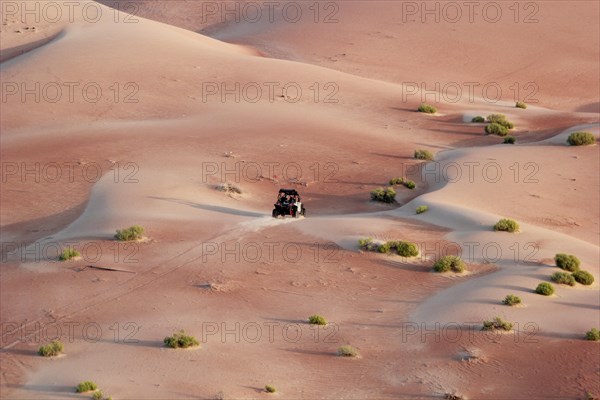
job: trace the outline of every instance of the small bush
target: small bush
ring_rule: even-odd
[[[391,187],[385,188],[387,189],[379,188],[372,191],[371,192],[371,198],[373,201],[377,201],[387,203],[394,203],[395,201],[395,197],[396,193],[394,189]]]
[[[67,261],[80,256],[79,252],[73,248],[67,248],[60,254],[59,259],[61,261]]]
[[[399,185],[403,185],[404,183],[404,178],[397,177],[395,178],[390,179],[389,184],[389,185],[394,186]]]
[[[547,282],[542,282],[536,287],[535,292],[542,295],[546,296],[550,296],[554,293],[554,289],[553,285]]]
[[[437,112],[437,109],[433,106],[424,103],[419,106],[418,111],[424,113],[433,114]]]
[[[586,339],[592,341],[600,341],[600,332],[598,329],[594,328],[591,329],[591,330],[586,333]]]
[[[308,320],[310,324],[323,325],[327,325],[327,321],[323,316],[319,315],[311,315]]]
[[[413,243],[401,241],[394,244],[398,255],[405,257],[414,257],[418,256],[419,252],[417,245]]]
[[[138,225],[135,225],[128,228],[116,231],[115,239],[122,241],[130,241],[137,240],[141,239],[144,232],[144,228]]]
[[[521,300],[518,296],[511,294],[510,294],[505,297],[505,299],[501,302],[506,305],[512,306],[516,305],[521,304],[522,301]]]
[[[512,129],[514,128],[514,124],[506,119],[506,116],[502,114],[490,114],[492,115],[488,115],[487,120],[489,123],[493,124],[495,123],[504,127],[507,129]]]
[[[415,188],[416,186],[415,182],[410,180],[405,180],[404,182],[404,186],[411,190]]]
[[[97,391],[92,394],[92,399],[95,400],[101,400],[103,399],[103,395],[102,391]]]
[[[242,194],[242,191],[240,187],[234,184],[227,182],[217,185],[216,190],[231,194]]]
[[[414,154],[414,158],[416,159],[423,160],[432,160],[434,159],[434,155],[429,151],[428,150],[424,150],[418,149],[420,150],[415,150]]]
[[[92,391],[97,389],[97,384],[91,381],[85,381],[83,382],[82,382],[77,385],[76,392],[81,393]]]
[[[358,355],[358,351],[353,347],[349,345],[344,345],[338,348],[338,355],[346,357],[357,357]]]
[[[563,284],[571,286],[573,286],[576,284],[575,279],[573,276],[568,273],[564,272],[556,272],[551,276],[551,280],[554,282],[558,284]]]
[[[63,343],[57,340],[53,340],[50,344],[44,345],[39,348],[38,354],[45,357],[50,357],[59,355],[63,351],[64,347]]]
[[[433,267],[436,272],[447,272],[451,271],[460,273],[465,270],[465,265],[463,261],[458,256],[447,255],[436,261]]]
[[[499,124],[495,123],[491,123],[485,127],[485,133],[488,134],[494,134],[500,136],[504,136],[508,135],[508,129],[505,127]]]
[[[509,219],[500,219],[494,226],[494,230],[497,231],[504,231],[511,232],[511,233],[519,231],[519,226],[517,222],[513,220]]]
[[[391,249],[391,246],[390,242],[386,242],[378,246],[377,251],[378,249],[378,252],[386,254],[390,253]]]
[[[587,145],[595,144],[596,140],[595,136],[589,132],[575,132],[570,134],[567,141],[570,145],[574,146]]]
[[[503,143],[506,144],[515,144],[516,140],[517,139],[513,136],[509,135],[505,137]]]
[[[420,214],[428,211],[428,207],[429,206],[423,205],[416,207],[416,214]]]
[[[482,330],[502,330],[509,331],[512,329],[513,325],[512,323],[506,321],[499,317],[495,317],[493,320],[489,321],[484,321]]]
[[[377,244],[373,243],[373,239],[371,238],[366,238],[362,239],[359,239],[358,243],[361,250],[372,251],[376,249],[378,249],[379,246]]]
[[[271,385],[265,385],[265,391],[269,393],[275,393],[276,391],[276,390],[275,386]]]
[[[572,276],[575,281],[579,283],[587,286],[593,284],[594,280],[594,279],[593,275],[586,271],[582,270],[573,273]]]
[[[474,123],[481,123],[485,122],[485,118],[484,118],[481,116],[477,116],[473,118],[472,118],[471,122]]]
[[[579,270],[580,264],[580,260],[576,256],[562,253],[560,253],[555,255],[555,259],[556,266],[560,268],[571,272],[575,272]]]
[[[199,344],[198,340],[194,337],[185,334],[184,330],[182,330],[178,333],[175,333],[173,336],[164,338],[164,343],[167,347],[176,348],[188,348],[194,346],[198,346]]]
[[[527,104],[523,102],[519,101],[517,101],[515,105],[516,108],[526,109],[527,108]]]

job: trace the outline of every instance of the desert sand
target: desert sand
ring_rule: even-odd
[[[31,14],[22,15],[23,2],[2,1],[1,56],[2,110],[0,123],[2,263],[0,269],[0,397],[8,399],[90,398],[74,391],[79,381],[92,380],[112,399],[251,398],[314,399],[431,399],[452,395],[466,399],[581,399],[600,395],[600,345],[584,339],[587,330],[600,327],[600,190],[598,145],[568,146],[569,133],[586,130],[599,138],[600,4],[586,1],[499,3],[498,19],[485,1],[472,14],[458,2],[440,2],[438,14],[426,14],[418,2],[359,1],[254,3],[230,1],[28,2]],[[559,270],[553,260],[556,253],[575,254],[596,280],[592,285],[557,285],[552,297],[535,294],[535,287]],[[279,188],[297,188],[308,211],[306,217],[273,219],[270,213]],[[359,250],[358,238],[414,241],[421,253],[415,258]],[[515,124],[516,145],[506,144],[470,119],[500,112]],[[371,202],[369,191],[386,186],[393,176],[415,180],[415,190],[397,187],[396,204]],[[459,254],[468,265],[463,274],[435,274],[432,264],[446,254]],[[162,339],[182,329],[199,339],[200,347],[186,350],[165,348]],[[146,228],[143,241],[116,242],[115,231],[136,224]],[[50,359],[37,355],[38,348],[56,338],[65,343],[64,356]],[[498,316],[515,324],[510,332],[482,332],[482,322]],[[519,221],[519,233],[494,232],[493,225],[503,217]],[[69,246],[79,250],[82,257],[60,263],[58,253]],[[339,357],[336,352],[342,344],[356,347],[359,358]],[[520,296],[524,305],[510,308],[500,302],[508,293]],[[415,148],[433,151],[435,161],[414,160]],[[308,325],[307,318],[315,313],[327,317],[327,326]],[[424,101],[438,108],[434,115],[415,112]],[[239,187],[241,195],[216,190],[227,182]],[[528,102],[528,109],[514,108],[517,100]],[[414,212],[421,204],[430,207],[423,215]],[[267,384],[277,387],[275,395],[264,391]]]

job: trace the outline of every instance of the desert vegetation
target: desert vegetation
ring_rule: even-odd
[[[172,348],[188,348],[194,346],[199,346],[199,341],[195,337],[185,334],[184,330],[181,330],[169,337],[165,337],[163,341],[166,346]]]
[[[420,214],[424,213],[428,211],[429,207],[425,205],[421,205],[416,208],[416,214]]]
[[[433,153],[428,150],[417,149],[414,153],[414,157],[415,159],[424,160],[432,160],[435,158],[434,157]]]
[[[436,272],[441,272],[441,273],[453,271],[452,272],[462,273],[465,269],[465,264],[461,258],[457,256],[448,255],[441,258],[434,263],[433,267]]]
[[[389,184],[393,186],[402,185],[410,189],[414,189],[416,186],[415,182],[411,180],[408,180],[404,178],[397,177],[395,178],[390,179]]]
[[[594,135],[589,132],[583,132],[574,132],[570,134],[567,140],[568,144],[572,146],[590,145],[596,143],[596,139]]]
[[[527,108],[527,104],[526,103],[521,101],[517,101],[515,105],[516,108],[526,109]]]
[[[130,227],[116,231],[115,238],[120,241],[131,241],[140,240],[144,233],[144,228],[138,225],[134,225]]]
[[[586,332],[586,339],[592,341],[600,341],[600,330],[597,329],[597,328],[593,328]]]
[[[574,278],[571,274],[564,272],[557,272],[553,274],[552,273],[551,280],[554,282],[558,284],[562,284],[571,286],[575,286],[576,282]]]
[[[581,263],[579,259],[576,256],[568,254],[560,253],[556,254],[554,259],[557,267],[567,271],[574,272],[578,271]]]
[[[358,350],[353,347],[349,345],[344,345],[338,348],[338,355],[345,357],[357,357],[358,355]]]
[[[519,230],[519,224],[515,221],[511,219],[506,219],[506,218],[498,221],[493,227],[495,231],[504,231],[512,233],[520,231]]]
[[[554,293],[554,289],[553,285],[547,282],[542,282],[536,287],[535,292],[541,295],[548,296],[552,295]]]
[[[394,203],[395,201],[396,191],[391,187],[386,188],[381,188],[375,189],[371,191],[371,200],[386,203]]]
[[[315,315],[311,315],[308,319],[308,320],[310,324],[321,325],[327,325],[327,321],[323,316],[316,314]]]
[[[573,273],[572,274],[573,279],[580,284],[588,286],[593,284],[594,280],[594,279],[593,275],[588,272],[583,270],[580,270]]]
[[[489,321],[484,321],[482,330],[500,330],[509,331],[513,328],[513,324],[507,321],[506,321],[499,317],[495,317],[495,318]]]
[[[265,391],[268,393],[275,393],[276,391],[276,387],[272,385],[268,384],[266,385],[265,386]]]
[[[63,250],[59,257],[60,262],[61,261],[67,261],[76,258],[80,256],[79,252],[73,248],[68,248],[64,250]]]
[[[424,113],[433,114],[437,112],[437,110],[434,106],[427,104],[424,103],[419,106],[418,111]]]
[[[92,381],[84,381],[80,383],[79,383],[76,388],[76,392],[81,393],[83,393],[96,390],[98,388],[96,383]]]
[[[485,118],[481,116],[477,116],[473,118],[472,118],[471,122],[474,123],[483,123],[485,122]]]
[[[505,136],[504,139],[503,143],[506,144],[515,144],[516,140],[517,139],[513,136],[509,135],[507,136]]]
[[[509,306],[513,306],[521,304],[522,302],[521,298],[513,294],[510,294],[506,296],[504,300],[502,300],[502,303]]]
[[[63,343],[57,340],[55,340],[50,343],[45,345],[41,346],[38,351],[38,354],[45,357],[51,357],[56,356],[62,353],[64,349],[64,347]]]

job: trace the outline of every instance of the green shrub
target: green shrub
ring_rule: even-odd
[[[572,276],[575,281],[579,283],[587,286],[593,284],[594,280],[594,279],[593,275],[588,272],[583,270],[580,270],[573,273]]]
[[[461,258],[456,256],[448,255],[436,261],[433,267],[436,272],[447,272],[451,271],[460,273],[465,270],[465,265]]]
[[[395,201],[395,197],[396,193],[394,189],[391,187],[385,188],[387,189],[379,188],[371,191],[371,200],[387,203],[394,203]]]
[[[569,135],[567,143],[573,146],[586,145],[596,144],[596,140],[595,136],[589,132],[574,132]]]
[[[485,133],[490,134],[494,134],[500,136],[506,136],[508,133],[508,129],[505,127],[499,124],[495,123],[491,123],[485,127]]]
[[[323,325],[327,325],[327,321],[323,316],[319,315],[311,315],[308,320],[310,324]]]
[[[275,386],[271,385],[265,385],[265,391],[269,393],[275,393],[276,391],[276,390]]]
[[[600,332],[598,329],[594,328],[591,329],[591,330],[586,333],[586,339],[592,341],[600,341]]]
[[[46,345],[42,345],[38,350],[38,354],[45,357],[50,357],[59,355],[64,350],[64,346],[63,343],[57,340],[55,340],[50,343]]]
[[[405,257],[414,257],[418,256],[419,252],[417,245],[413,243],[401,241],[394,244],[398,255]]]
[[[399,185],[403,185],[404,183],[404,178],[397,177],[395,178],[390,179],[389,184],[389,185],[394,186]]]
[[[176,348],[188,348],[194,346],[198,346],[199,344],[198,340],[194,337],[185,334],[184,330],[182,330],[178,333],[175,333],[173,336],[164,338],[164,343],[167,347]]]
[[[85,381],[83,382],[82,382],[77,385],[76,392],[81,393],[92,391],[97,389],[97,384],[91,381]]]
[[[521,304],[522,301],[521,300],[518,296],[511,294],[510,294],[505,297],[505,299],[501,302],[506,305],[512,306],[516,305]]]
[[[560,268],[571,272],[575,272],[579,270],[580,264],[580,260],[576,256],[562,253],[560,253],[555,255],[555,260],[556,266]]]
[[[376,249],[378,249],[379,246],[377,244],[373,243],[373,239],[371,238],[367,238],[363,239],[359,239],[358,243],[361,250],[372,251]]]
[[[92,394],[92,399],[95,400],[101,400],[103,399],[103,395],[102,391],[97,391]]]
[[[135,225],[128,228],[116,231],[115,239],[122,241],[130,241],[137,240],[141,239],[144,232],[144,228],[138,225]]]
[[[429,151],[427,150],[423,150],[419,149],[414,151],[414,157],[415,159],[424,160],[432,160],[434,159],[434,155]]]
[[[517,222],[513,220],[509,219],[500,219],[494,226],[494,230],[497,231],[504,231],[511,232],[511,233],[519,231],[519,226]]]
[[[428,206],[424,205],[423,205],[416,207],[416,214],[420,214],[425,212],[428,211]]]
[[[67,261],[80,256],[79,252],[73,248],[68,248],[64,250],[63,250],[59,257],[60,262],[61,261]]]
[[[553,285],[547,282],[542,282],[536,287],[535,292],[542,295],[549,296],[553,294],[554,293],[554,289]]]
[[[353,347],[349,345],[344,345],[338,348],[338,355],[346,357],[357,357],[358,355],[358,351]]]
[[[517,101],[515,105],[516,108],[526,109],[527,108],[527,104],[523,102],[519,101]]]
[[[505,137],[503,143],[506,144],[515,144],[516,140],[517,139],[513,136],[509,135]]]
[[[481,116],[477,116],[473,118],[472,118],[471,122],[474,123],[481,123],[485,122],[485,118],[484,118]]]
[[[492,114],[487,116],[487,121],[493,124],[495,123],[504,127],[507,129],[512,129],[514,128],[514,124],[506,119],[506,116],[502,114]]]
[[[411,190],[415,188],[416,186],[415,182],[410,180],[405,180],[404,182],[404,186]]]
[[[502,330],[509,331],[512,329],[513,325],[512,323],[506,321],[499,317],[495,317],[493,320],[489,321],[484,321],[482,330]]]
[[[435,107],[424,103],[419,106],[418,111],[421,112],[426,113],[433,114],[437,112],[437,110]]]
[[[564,272],[556,272],[551,276],[551,280],[554,282],[558,284],[563,284],[571,286],[573,286],[576,284],[575,279],[573,276],[568,273]]]

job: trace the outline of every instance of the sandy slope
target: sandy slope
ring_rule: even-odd
[[[222,390],[227,398],[264,398],[263,385],[274,383],[283,398],[429,398],[459,391],[471,398],[577,398],[599,386],[598,345],[581,340],[583,333],[598,322],[600,272],[598,254],[598,147],[567,147],[564,136],[577,127],[598,133],[598,113],[562,111],[598,103],[598,25],[590,22],[585,41],[571,24],[589,21],[599,9],[596,3],[542,3],[544,19],[533,26],[502,24],[480,35],[481,24],[402,25],[397,23],[398,4],[341,3],[339,23],[332,27],[303,20],[296,24],[220,24],[217,18],[198,22],[197,3],[180,1],[168,8],[165,2],[140,2],[140,14],[195,30],[202,29],[214,39],[147,19],[124,25],[125,16],[102,7],[108,17],[92,25],[81,19],[36,25],[36,31],[63,33],[47,44],[11,31],[19,21],[3,26],[2,55],[31,50],[0,64],[1,82],[94,82],[104,89],[97,104],[78,97],[72,102],[22,101],[17,94],[4,102],[1,125],[3,262],[0,289],[2,333],[1,394],[3,398],[74,398],[73,388],[80,380],[93,379],[113,398],[211,398]],[[512,81],[514,71],[544,87],[540,106],[517,111],[509,100],[492,104],[480,98],[442,104],[438,116],[415,114],[419,96],[401,100],[406,80],[448,79]],[[551,299],[533,294],[532,289],[556,270],[550,260],[557,251],[577,254],[597,281],[592,287],[560,287]],[[203,99],[203,83],[276,83],[278,89],[254,103],[216,95]],[[269,209],[280,186],[299,187],[310,214],[305,220],[272,220]],[[466,275],[449,277],[431,273],[431,263],[446,250],[479,242]],[[357,238],[412,240],[421,246],[422,256],[416,259],[357,252]],[[499,145],[500,138],[481,135],[484,126],[466,123],[472,116],[502,111],[516,123],[517,146]],[[369,203],[368,191],[404,174],[417,182],[417,190],[398,189],[399,207]],[[73,180],[64,173],[58,180],[7,173],[7,163],[27,166],[72,163]],[[61,327],[68,354],[53,361],[34,356],[38,346],[51,336],[53,324]],[[162,338],[181,328],[203,339],[200,350],[176,351],[162,348]],[[57,264],[54,254],[38,250],[74,242],[80,248],[91,245],[101,253],[85,252],[83,260]],[[489,336],[478,330],[482,321],[498,314],[518,324],[518,329],[503,336]],[[146,226],[148,240],[133,245],[113,242],[113,230],[136,223]],[[415,147],[436,151],[435,174],[422,173],[425,164],[411,159]],[[503,177],[493,182],[476,167],[473,181],[467,178],[469,163],[496,163]],[[523,231],[515,235],[493,232],[490,226],[504,216],[518,219]],[[445,328],[430,334],[422,324],[472,324],[456,338]],[[333,324],[317,333],[304,320],[313,313],[323,313]],[[362,356],[354,361],[334,355],[340,344],[353,344]],[[509,292],[522,296],[525,308],[508,308],[498,303]],[[242,196],[228,196],[214,188],[225,180],[239,184]],[[503,256],[490,264],[480,248],[496,242]],[[510,41],[510,53],[498,52],[504,63],[482,56],[484,49],[502,47]],[[297,102],[280,89],[289,82],[299,85],[304,93]],[[441,52],[458,39],[480,52]],[[127,83],[137,84],[136,103],[126,103]],[[443,173],[451,164],[461,166],[461,179]],[[98,340],[90,340],[85,323],[101,329]],[[414,207],[429,204],[430,212],[415,217]],[[339,89],[327,103],[327,82]],[[462,360],[467,350],[481,355],[470,362]],[[123,272],[94,270],[88,265],[113,267]],[[284,328],[302,332],[300,339],[292,340]],[[251,340],[256,324],[262,328],[260,340]],[[121,90],[117,103],[111,86],[116,82]],[[293,162],[300,175],[284,169]],[[11,333],[13,323],[25,325]],[[220,331],[208,336],[209,326]],[[267,326],[275,328],[270,341]]]

